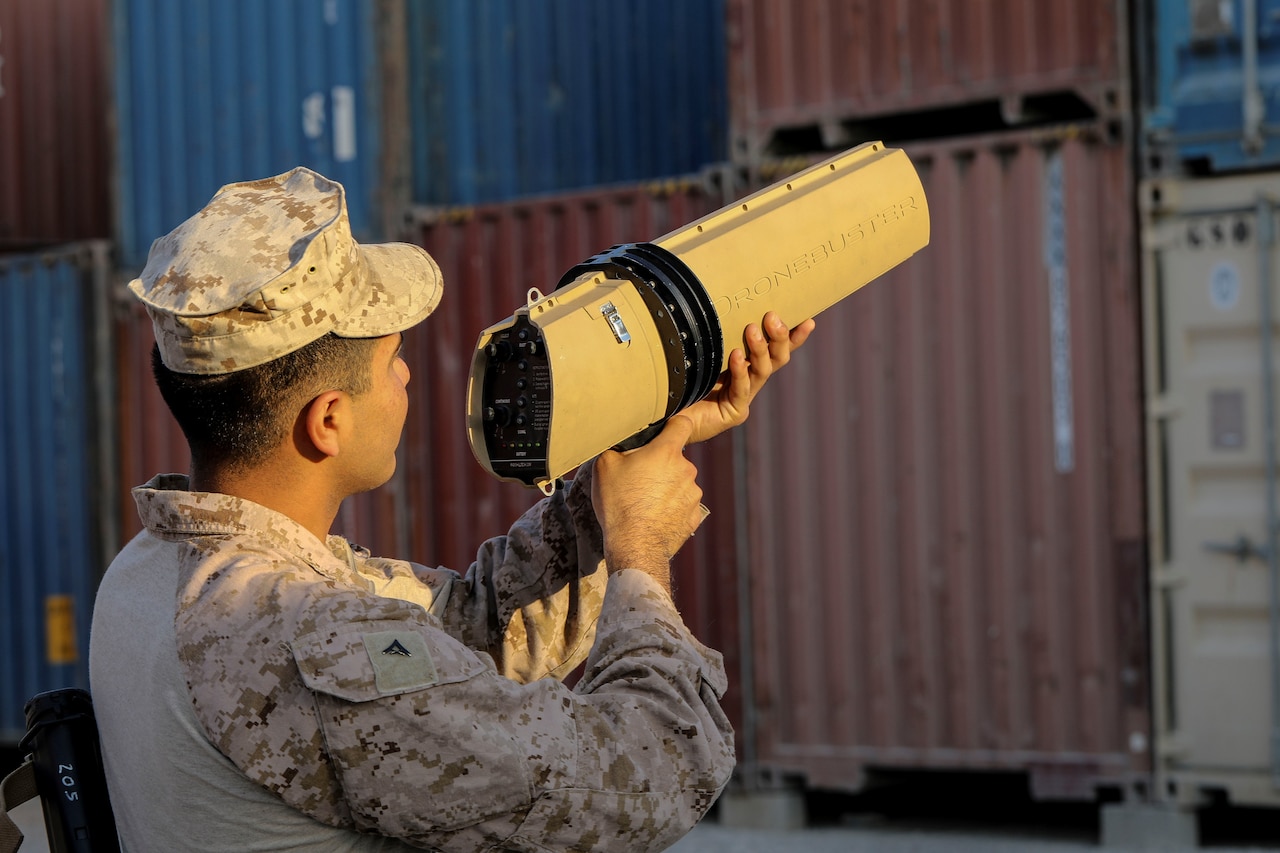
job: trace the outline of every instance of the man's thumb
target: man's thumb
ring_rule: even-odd
[[[674,415],[668,421],[658,438],[665,443],[675,444],[682,449],[688,442],[693,433],[694,425],[691,419],[682,415]]]

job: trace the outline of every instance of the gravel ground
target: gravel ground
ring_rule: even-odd
[[[703,823],[671,849],[671,853],[761,853],[779,851],[790,853],[1016,853],[1072,853],[1099,850],[1096,844],[1080,841],[1058,840],[1027,835],[1020,837],[1001,836],[987,832],[938,829],[925,831],[902,828],[816,828],[790,832],[730,829],[710,823]]]
[[[671,853],[1087,853],[1095,853],[1102,849],[1095,838],[1063,838],[1061,832],[1051,828],[1040,833],[1031,828],[1009,833],[996,828],[953,827],[921,828],[894,827],[878,828],[836,827],[818,828],[789,832],[731,829],[704,822],[671,849]],[[1214,853],[1249,853],[1280,848],[1213,846]],[[1111,847],[1106,849],[1119,853],[1148,849]]]
[[[1096,822],[1089,819],[1089,811],[1078,809],[1065,813],[1060,811],[1025,815],[1001,822],[986,814],[969,821],[918,815],[889,817],[863,813],[839,818],[847,825],[834,824],[792,831],[726,828],[710,818],[670,849],[672,853],[1093,853],[1099,850]],[[1273,853],[1280,850],[1280,818],[1275,813],[1242,817],[1243,812],[1227,812],[1200,825],[1208,837],[1203,848],[1206,853]],[[40,805],[35,800],[17,808],[13,815],[26,837],[19,853],[48,853]],[[1230,829],[1247,823],[1255,827],[1252,833],[1263,840],[1248,843],[1232,842]],[[1151,853],[1149,848],[1106,848],[1114,853]]]

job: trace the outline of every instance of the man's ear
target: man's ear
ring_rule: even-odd
[[[343,433],[347,427],[350,415],[349,411],[350,397],[343,391],[331,390],[323,393],[312,400],[303,411],[301,421],[306,437],[318,453],[330,457],[336,457],[339,453]]]

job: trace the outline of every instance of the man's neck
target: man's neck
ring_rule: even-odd
[[[267,464],[256,468],[233,471],[224,470],[204,471],[197,469],[193,471],[191,485],[192,491],[213,492],[229,495],[250,501],[285,515],[313,533],[322,543],[326,540],[344,496],[336,496],[326,482],[317,482],[320,478],[279,471]]]

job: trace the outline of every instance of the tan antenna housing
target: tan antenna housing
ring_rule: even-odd
[[[921,181],[905,153],[874,141],[842,153],[649,243],[617,245],[569,271],[551,295],[532,290],[526,306],[480,335],[468,385],[468,434],[478,462],[500,479],[520,481],[549,493],[558,479],[609,447],[642,445],[675,413],[709,394],[748,325],[774,309],[790,328],[825,310],[929,244],[929,215]]]

